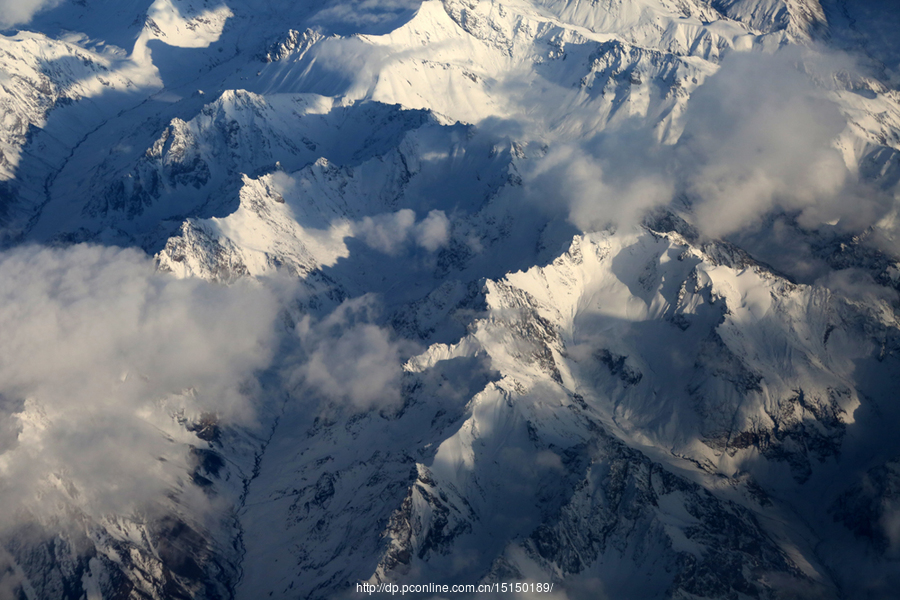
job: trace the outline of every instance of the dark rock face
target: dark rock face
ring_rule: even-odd
[[[611,374],[619,378],[625,386],[630,386],[637,385],[641,381],[643,374],[638,370],[626,364],[627,357],[615,354],[606,349],[602,349],[595,352],[595,357],[609,369]]]
[[[80,532],[69,529],[65,534],[54,528],[42,530],[34,527],[24,527],[12,532],[3,543],[17,570],[8,570],[4,579],[18,589],[19,598],[26,598],[24,588],[18,586],[19,572],[27,582],[27,587],[40,597],[80,600],[88,593],[100,593],[102,598],[117,600],[152,597],[191,600],[195,599],[218,600],[232,597],[230,590],[235,574],[234,566],[215,553],[206,538],[183,522],[167,515],[146,527],[147,540],[155,544],[151,555],[138,544],[110,537],[105,530],[83,519],[87,529]]]
[[[523,546],[539,562],[564,574],[579,574],[601,562],[627,558],[641,565],[641,570],[658,573],[642,592],[648,597],[678,597],[721,598],[739,594],[760,598],[778,598],[778,590],[771,585],[768,574],[777,573],[816,588],[763,530],[752,513],[736,504],[721,501],[700,487],[676,476],[640,454],[608,438],[584,452],[591,457],[583,479],[575,487],[569,501],[556,516],[534,530]],[[689,520],[676,537],[669,523],[676,513]],[[827,590],[821,589],[822,597],[829,597]]]
[[[873,468],[861,476],[861,481],[843,493],[828,509],[835,521],[844,525],[856,536],[865,540],[880,554],[896,550],[896,521],[900,513],[900,463],[896,459]]]

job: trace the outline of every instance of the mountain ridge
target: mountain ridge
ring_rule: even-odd
[[[35,473],[19,491],[0,486],[26,524],[0,526],[0,594],[14,599],[352,597],[358,582],[432,583],[553,582],[557,598],[890,597],[897,579],[895,402],[900,363],[898,204],[900,113],[894,46],[861,2],[800,0],[441,1],[296,5],[288,2],[154,0],[118,4],[91,0],[44,7],[18,32],[1,34],[0,273],[11,289],[0,318],[23,354],[0,354],[0,362],[37,369],[27,381],[0,369],[0,473]],[[54,370],[71,374],[72,355],[83,373],[57,385]],[[136,488],[134,499],[114,484],[117,478]],[[28,353],[49,355],[45,372]],[[89,499],[108,488],[110,505]]]

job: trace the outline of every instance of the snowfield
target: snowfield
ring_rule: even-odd
[[[893,598],[900,583],[900,181],[900,10],[887,0],[382,0],[296,3],[285,0],[87,0],[3,5],[0,63],[0,600],[358,598],[357,584],[441,585],[554,584],[552,593],[512,594],[518,598],[591,599]]]

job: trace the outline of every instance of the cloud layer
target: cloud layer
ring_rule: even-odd
[[[391,255],[399,254],[408,244],[412,243],[432,252],[447,244],[449,237],[450,223],[445,213],[439,210],[432,210],[422,221],[416,222],[416,213],[409,209],[402,209],[396,212],[365,217],[352,225],[353,235],[360,238],[369,247]]]
[[[774,54],[732,52],[723,59],[718,70],[693,93],[684,118],[684,131],[676,145],[661,145],[651,123],[638,118],[574,144],[555,146],[526,176],[532,198],[543,205],[562,206],[572,224],[587,232],[611,225],[634,225],[652,208],[668,205],[677,199],[685,200],[701,233],[718,238],[758,224],[764,216],[780,211],[795,216],[802,227],[837,226],[841,232],[858,232],[879,222],[889,211],[893,202],[888,194],[874,189],[848,168],[837,146],[848,122],[822,84],[836,79],[841,72],[854,69],[848,57],[788,47]]]
[[[308,315],[295,327],[301,348],[293,376],[293,383],[327,404],[349,406],[361,410],[394,406],[400,402],[400,388],[403,358],[412,351],[413,343],[395,338],[390,330],[377,325],[378,303],[373,295],[368,294],[344,302],[324,319],[316,320]]]
[[[685,190],[694,199],[698,225],[707,235],[718,236],[737,231],[774,209],[798,212],[801,224],[811,227],[840,220],[848,220],[847,227],[856,228],[874,222],[874,207],[865,202],[851,206],[841,198],[852,194],[851,175],[834,143],[846,126],[846,120],[835,105],[794,64],[803,59],[796,51],[785,51],[777,55],[733,53],[722,65],[719,72],[698,89],[692,97],[686,117],[685,131],[678,145],[676,163]]]
[[[0,0],[0,28],[7,28],[28,23],[39,11],[57,6],[62,0]]]
[[[28,247],[0,255],[0,329],[4,334],[0,352],[0,502],[8,519],[16,507],[27,506],[31,512],[52,511],[55,497],[63,496],[91,514],[127,514],[156,499],[183,471],[180,467],[191,436],[178,421],[197,419],[201,413],[214,413],[225,422],[252,423],[255,373],[269,364],[274,341],[273,324],[278,308],[274,296],[261,286],[248,283],[227,287],[196,280],[178,280],[155,271],[152,261],[137,251],[77,245],[65,251]]]

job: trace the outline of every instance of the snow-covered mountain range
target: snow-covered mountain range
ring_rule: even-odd
[[[900,9],[892,0],[384,0],[297,3],[284,0],[65,0],[0,3],[0,386],[0,600],[356,598],[359,583],[478,585],[508,582],[554,583],[553,592],[450,595],[564,599],[893,598],[900,581]]]

